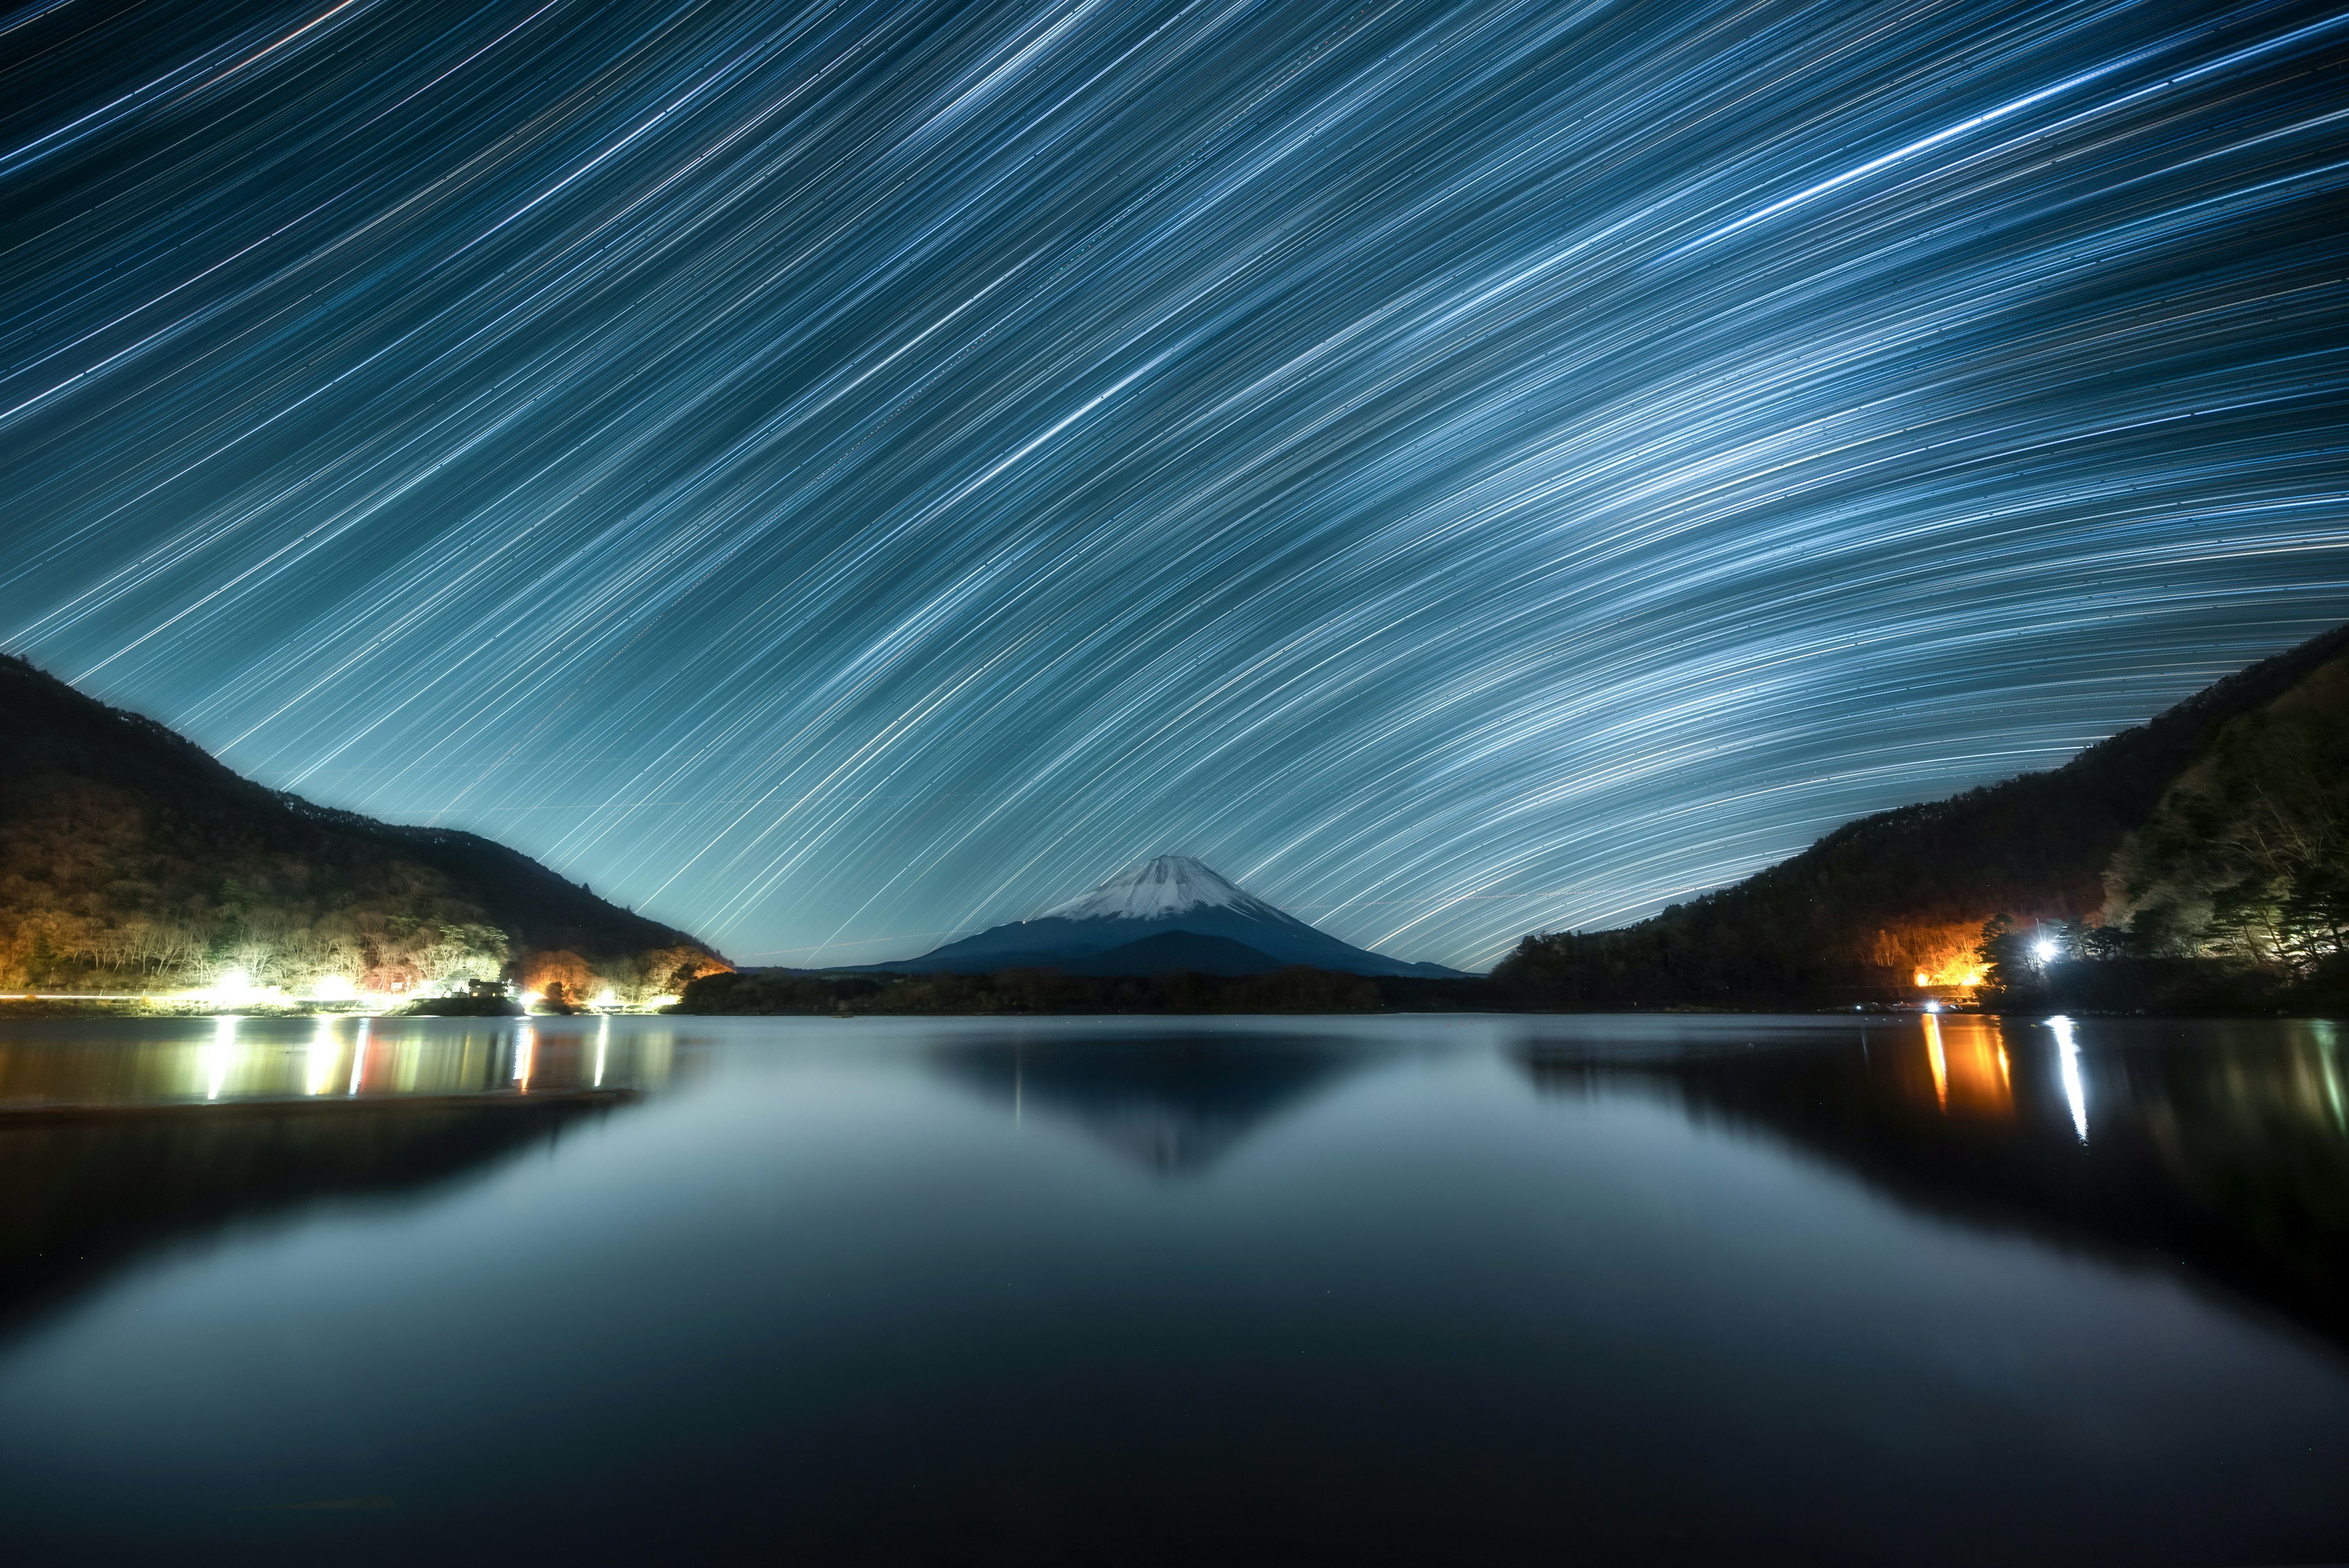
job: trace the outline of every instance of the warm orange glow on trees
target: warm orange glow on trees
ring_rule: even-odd
[[[533,952],[522,961],[521,971],[523,991],[541,994],[552,1002],[579,1004],[601,990],[603,983],[584,957],[566,950]]]
[[[1981,970],[1973,950],[1980,933],[1980,921],[1910,925],[1878,930],[1869,958],[1872,962],[1888,970],[1907,971],[1917,987],[1925,989],[1975,986],[1981,982]]]
[[[734,966],[699,949],[682,946],[649,950],[636,956],[621,968],[626,971],[616,977],[619,991],[637,1002],[655,995],[679,996],[692,981],[707,974],[732,972]]]

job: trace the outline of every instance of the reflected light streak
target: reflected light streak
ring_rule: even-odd
[[[360,1092],[365,1065],[370,1044],[371,1020],[361,1019],[354,1047],[347,1093],[353,1096]]]
[[[534,1032],[528,1024],[520,1027],[517,1035],[513,1080],[523,1093],[527,1094],[534,1053]]]
[[[2047,1020],[2049,1027],[2054,1031],[2059,1047],[2059,1064],[2064,1089],[2079,1140],[2084,1144],[2088,1140],[2084,1084],[2078,1063],[2078,1049],[2075,1036],[2073,1022],[2064,1015],[2058,1015]]]
[[[2321,1059],[2327,1100],[2338,1131],[2349,1137],[2349,1109],[2344,1109],[2344,1098],[2335,1054],[2336,1048],[2330,1023],[2321,1023],[2319,1027]]]
[[[600,1088],[604,1083],[607,1060],[609,1032],[609,1021],[606,1017],[601,1022],[597,1036],[594,1076],[594,1086]]]
[[[1926,1017],[1923,1024],[1937,1106],[1941,1114],[2002,1120],[2014,1115],[2010,1070],[2002,1032],[1995,1021],[1975,1016],[1942,1015]]]
[[[1930,1063],[1934,1082],[1939,1107],[1946,1114],[1948,1106],[1948,1074],[1947,1060],[1937,1018],[1930,1011],[1922,1019]]]
[[[224,1015],[216,1019],[214,1038],[206,1054],[207,1087],[207,1101],[216,1100],[224,1086],[236,1047],[235,1043],[239,1019],[236,1015]]]
[[[308,1051],[305,1093],[311,1096],[326,1092],[331,1081],[338,1053],[332,1020],[321,1018]]]

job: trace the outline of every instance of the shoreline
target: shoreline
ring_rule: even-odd
[[[1573,1007],[1510,1006],[1350,1009],[860,1009],[854,1012],[655,1009],[562,1013],[411,1012],[327,1008],[229,1010],[153,1008],[102,1003],[0,1003],[0,1022],[115,1019],[148,1021],[237,1018],[287,1021],[326,1019],[379,1021],[465,1020],[471,1022],[585,1022],[612,1018],[799,1018],[848,1021],[863,1018],[938,1018],[1094,1017],[1115,1018],[1294,1017],[1607,1017],[1759,1016],[1858,1017],[1878,1020],[1942,1018],[2044,1018],[2056,1015],[2083,1019],[2341,1021],[2349,1014],[2302,1009],[2102,1009],[2044,1007],[1945,1006],[1934,1009],[1885,1005],[1866,1007],[1760,1000],[1746,1005],[1679,1003],[1661,1006]]]

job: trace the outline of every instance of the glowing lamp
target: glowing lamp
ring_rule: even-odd
[[[2033,950],[2038,961],[2044,964],[2053,961],[2059,955],[2060,948],[2055,941],[2046,939],[2042,939],[2034,943]]]
[[[598,992],[591,1000],[591,1005],[599,1008],[610,1008],[617,1005],[620,999],[613,989],[606,987]]]
[[[312,988],[313,999],[326,1001],[349,1001],[357,999],[358,992],[356,983],[347,976],[330,975],[316,980]]]

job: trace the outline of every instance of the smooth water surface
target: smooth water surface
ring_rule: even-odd
[[[740,1555],[804,1563],[2307,1563],[2349,1557],[2349,1064],[2330,1023],[1549,1017],[1490,1019],[223,1021],[0,1024],[0,1536],[20,1561],[692,1562]]]

